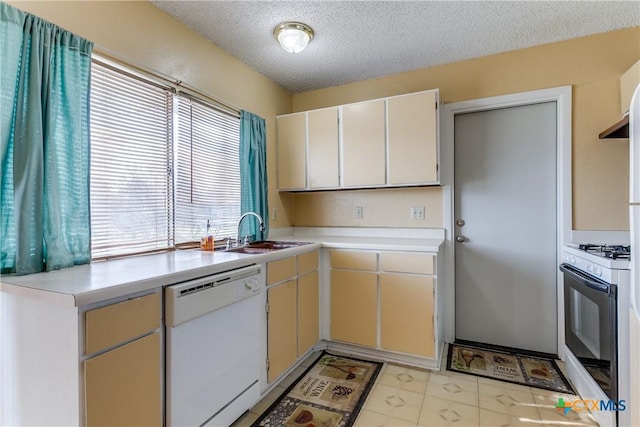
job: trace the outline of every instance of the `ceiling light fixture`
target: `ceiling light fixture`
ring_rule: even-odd
[[[311,39],[313,38],[314,34],[313,30],[308,25],[297,22],[284,22],[275,27],[273,32],[274,36],[278,41],[283,49],[290,53],[298,53],[305,49]]]

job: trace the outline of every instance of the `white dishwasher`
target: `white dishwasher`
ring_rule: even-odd
[[[183,426],[228,426],[254,404],[258,401],[260,394],[260,370],[262,363],[260,347],[261,339],[261,318],[264,314],[264,305],[260,296],[265,284],[264,273],[260,264],[245,267],[166,287],[165,291],[167,352],[166,357],[166,421],[168,427]]]

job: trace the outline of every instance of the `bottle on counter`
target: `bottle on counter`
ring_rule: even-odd
[[[210,220],[208,218],[206,224],[206,229],[204,234],[201,238],[201,242],[200,244],[201,250],[212,251],[214,250],[214,236],[211,230]]]

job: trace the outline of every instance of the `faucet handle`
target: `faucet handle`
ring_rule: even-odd
[[[246,235],[243,240],[243,245],[247,245],[249,242],[249,240],[250,236],[248,235]]]

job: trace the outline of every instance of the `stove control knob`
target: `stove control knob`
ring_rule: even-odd
[[[593,273],[598,276],[602,276],[602,268],[599,266],[594,266]]]
[[[593,274],[593,265],[591,264],[587,264],[586,267],[587,272],[589,272],[589,273]]]

